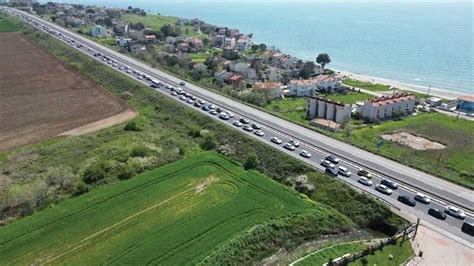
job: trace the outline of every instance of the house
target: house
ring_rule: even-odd
[[[216,47],[221,47],[225,45],[226,36],[224,34],[220,34],[213,37],[213,45]]]
[[[278,82],[256,82],[254,85],[254,90],[258,92],[261,92],[273,99],[277,99],[281,98],[282,94],[282,84]]]
[[[130,38],[119,37],[121,38],[117,38],[116,41],[117,45],[119,45],[121,47],[126,47],[128,46],[128,42],[132,41],[131,40]]]
[[[378,98],[365,101],[363,105],[357,107],[357,112],[361,114],[363,119],[370,121],[376,121],[380,120],[389,119],[395,116],[406,115],[412,113],[414,109],[415,105],[415,100],[416,98],[414,94],[401,93],[403,94],[396,94],[389,96],[383,96]]]
[[[436,107],[441,105],[442,103],[442,99],[437,97],[431,97],[427,99],[426,102],[430,107]]]
[[[316,85],[319,91],[331,92],[336,89],[338,89],[341,85],[341,84],[340,80],[333,76],[329,75],[320,75],[316,77],[317,83]]]
[[[194,51],[199,52],[197,51],[202,51],[204,47],[203,40],[197,38],[193,38],[190,40],[191,46],[192,47]]]
[[[296,80],[290,80],[290,82],[288,86],[288,96],[293,96],[297,97],[310,96],[314,95],[317,90],[318,90],[317,85],[317,80],[315,79],[308,79],[306,80],[300,79]]]
[[[279,57],[277,57],[279,61],[279,65],[283,68],[288,69],[293,68],[296,64],[298,60],[296,57],[293,57],[289,55],[283,55]]]
[[[252,44],[251,39],[247,36],[243,36],[239,38],[236,44],[236,49],[242,51],[250,49]]]
[[[234,74],[230,72],[223,70],[225,71],[217,72],[214,74],[214,78],[219,81],[228,83],[229,80],[231,76],[235,75]]]
[[[319,126],[327,128],[334,130],[338,130],[345,122],[349,121],[351,114],[351,106],[347,105],[320,97],[316,97],[310,96],[308,99],[308,107],[307,116],[310,121],[311,119],[311,124],[315,126]]]
[[[189,44],[185,43],[180,43],[177,45],[177,49],[179,53],[187,53],[189,49]]]
[[[255,79],[256,77],[256,70],[250,67],[250,65],[246,63],[242,62],[237,62],[233,61],[229,66],[229,70],[230,70],[237,73],[241,75],[247,79]]]
[[[108,32],[106,28],[102,26],[98,25],[93,25],[95,26],[91,26],[90,31],[92,37],[106,37],[108,36]]]
[[[239,75],[234,74],[234,75],[231,76],[228,81],[230,85],[231,85],[235,88],[241,87],[240,86],[243,81],[243,77]]]
[[[139,54],[145,52],[146,50],[145,46],[142,45],[138,43],[134,42],[128,42],[128,48],[129,52],[133,53],[134,54]]]
[[[155,35],[145,35],[144,38],[145,36],[145,40],[147,44],[155,44],[157,41],[157,39]]]
[[[268,67],[265,71],[264,73],[266,80],[273,81],[277,81],[281,79],[281,73],[279,68],[272,67]]]
[[[463,112],[470,113],[474,113],[474,96],[470,96],[466,95],[467,96],[462,96],[458,98],[457,103],[457,110]]]
[[[235,49],[235,45],[236,43],[235,38],[226,38],[225,41],[224,45],[226,46],[224,47],[232,47],[230,48]]]

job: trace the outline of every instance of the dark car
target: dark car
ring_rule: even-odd
[[[194,102],[194,106],[200,108],[202,106],[199,102],[195,101],[197,102]]]
[[[436,209],[432,208],[431,207],[428,211],[428,214],[438,219],[445,220],[446,218],[446,214],[441,210]]]
[[[242,118],[239,120],[242,124],[249,124],[250,122],[248,119]]]
[[[381,179],[381,184],[382,184],[394,190],[398,188],[398,184],[395,182],[391,180],[387,179],[383,179],[382,181]]]
[[[210,110],[208,106],[206,105],[204,105],[200,108],[204,111],[209,111]]]
[[[413,207],[417,204],[416,203],[413,199],[409,197],[404,195],[400,195],[399,197],[398,195],[398,201],[399,201],[409,206]]]
[[[333,176],[337,176],[338,174],[338,173],[337,169],[333,168],[327,167],[325,171],[325,173],[326,173]]]
[[[220,112],[224,111],[222,108],[218,107],[217,106],[216,111],[220,113]]]
[[[366,170],[364,169],[362,169],[358,171],[357,174],[359,176],[363,176],[370,179],[372,178],[372,174]]]
[[[255,123],[253,123],[252,126],[252,128],[257,130],[261,129],[261,126]]]
[[[468,234],[472,236],[474,236],[474,223],[470,222],[464,222],[461,228],[461,231]]]
[[[340,161],[340,159],[334,156],[330,155],[325,158],[325,159],[329,161],[334,164],[338,164]]]

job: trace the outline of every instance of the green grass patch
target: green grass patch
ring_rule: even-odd
[[[339,228],[350,228],[350,222],[334,211],[315,204],[257,172],[248,172],[212,153],[204,153],[154,170],[143,174],[133,179],[102,188],[90,193],[67,201],[10,225],[0,228],[0,256],[3,262],[9,264],[33,264],[37,263],[68,264],[108,264],[155,263],[175,265],[197,262],[212,249],[229,240],[248,227],[272,219],[278,219],[289,214],[295,215],[319,211],[318,220],[311,221],[318,224],[318,231],[322,233]]]
[[[389,91],[391,86],[379,84],[374,84],[369,82],[365,82],[357,80],[351,79],[345,79],[343,82],[345,85],[358,88],[365,89],[367,90],[376,92],[381,91]]]
[[[337,258],[349,253],[353,254],[361,251],[366,247],[360,243],[343,243],[345,244],[340,244],[328,247],[318,251],[298,262],[294,265],[300,266],[309,265],[322,265],[329,262],[329,261]]]
[[[5,15],[0,13],[0,32],[13,32],[19,30],[19,28],[17,24],[12,21],[8,19],[7,19]]]
[[[334,101],[341,102],[345,104],[354,104],[357,102],[363,102],[369,99],[374,98],[374,96],[366,93],[358,92],[349,92],[346,94],[334,94],[328,95],[328,98]]]
[[[266,110],[279,115],[291,121],[303,124],[309,125],[309,120],[307,120],[307,104],[308,106],[307,98],[288,98],[286,99],[270,101],[264,108]]]
[[[474,123],[470,121],[462,119],[457,120],[453,117],[438,113],[418,114],[420,115],[407,117],[399,121],[391,121],[359,129],[353,130],[348,138],[344,137],[342,133],[338,134],[340,139],[373,152],[377,152],[386,157],[394,159],[403,163],[420,169],[426,172],[437,175],[452,182],[474,189],[474,164],[471,162],[474,157]],[[403,145],[386,141],[378,152],[376,145],[381,139],[381,135],[402,131],[421,136],[421,137],[444,144],[446,148],[442,150],[429,150],[419,151]],[[439,167],[437,164],[439,158]]]
[[[173,25],[176,23],[177,19],[176,17],[148,14],[145,16],[141,16],[133,14],[123,14],[120,19],[126,22],[136,23],[140,22],[149,27],[153,30],[157,31],[161,30],[159,29],[166,24],[170,24]]]
[[[362,265],[381,265],[392,266],[390,265],[396,266],[400,265],[407,261],[413,254],[413,250],[411,244],[409,240],[406,240],[402,243],[400,238],[395,244],[388,245],[383,248],[383,250],[377,251],[376,250],[375,254],[369,255],[365,258],[360,259],[350,264],[355,266]],[[390,255],[394,257],[390,258]]]

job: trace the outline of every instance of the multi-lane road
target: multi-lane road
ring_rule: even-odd
[[[155,86],[153,89],[190,107],[245,134],[303,161],[321,171],[326,169],[319,163],[328,155],[334,155],[342,159],[335,167],[343,166],[353,173],[349,178],[340,175],[336,177],[358,189],[372,195],[395,208],[426,221],[435,227],[458,237],[472,245],[473,238],[460,230],[463,221],[474,222],[473,210],[474,198],[472,191],[445,181],[430,175],[333,139],[264,112],[250,106],[192,84],[180,85],[183,81],[176,77],[153,68],[137,60],[121,54],[81,36],[66,30],[54,24],[17,10],[7,9],[39,29],[69,44],[73,47],[115,69],[151,87],[151,81],[145,75],[161,80],[162,86]],[[179,95],[173,96],[169,87],[180,87],[190,95],[219,107],[226,111],[233,113],[234,117],[227,120],[221,119],[218,114],[214,115],[191,103],[179,100]],[[467,216],[464,221],[450,216],[445,220],[439,220],[427,214],[429,208],[444,210],[446,205],[453,205],[463,210]],[[399,195],[405,195],[413,198],[418,191],[431,197],[431,201],[428,205],[416,201],[416,206],[411,207],[396,200]],[[244,118],[261,126],[264,136],[257,136],[254,131],[250,132],[233,125],[233,121]],[[390,195],[384,195],[373,188],[384,178],[392,180],[398,183],[398,188]],[[359,183],[356,173],[361,169],[366,169],[373,174],[373,186],[367,186]],[[300,146],[293,152],[282,147],[291,139],[300,142]],[[300,155],[301,150],[305,150],[312,154],[311,158],[305,158]],[[282,140],[282,144],[276,144],[270,141],[273,136]],[[104,54],[108,58],[104,61]]]

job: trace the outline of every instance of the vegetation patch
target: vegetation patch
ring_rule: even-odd
[[[299,266],[310,265],[322,265],[342,256],[349,253],[352,254],[362,251],[365,247],[365,245],[358,243],[343,243],[345,244],[340,244],[328,247],[318,251],[308,256],[293,265]]]
[[[345,79],[343,82],[345,85],[357,88],[359,88],[367,90],[376,92],[383,91],[389,91],[391,86],[379,84],[375,84],[370,82],[366,82],[352,79]]]
[[[205,261],[211,264],[226,262],[247,262],[265,250],[287,243],[290,237],[294,239],[313,238],[320,234],[339,233],[350,229],[352,223],[336,211],[312,202],[256,172],[245,172],[239,167],[211,153],[203,153],[154,170],[130,180],[112,185],[64,202],[35,215],[4,227],[0,228],[0,256],[3,262],[9,264],[108,264],[112,263],[127,264],[135,263],[146,264],[155,263],[175,265],[197,262],[210,251],[254,224],[259,224],[230,242],[235,246],[233,250],[246,255],[239,256],[226,252],[208,257]],[[220,254],[227,254],[226,259]]]
[[[360,265],[379,265],[396,266],[401,265],[407,261],[413,254],[413,251],[410,240],[401,241],[403,240],[399,239],[397,241],[384,247],[381,251],[376,251],[372,254],[365,257],[357,260],[350,264],[351,265],[359,266]]]
[[[0,13],[0,32],[13,32],[19,30],[19,28],[17,24],[12,21],[8,19],[6,15]]]

